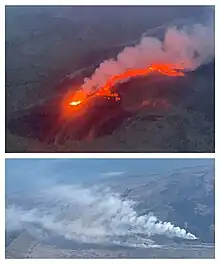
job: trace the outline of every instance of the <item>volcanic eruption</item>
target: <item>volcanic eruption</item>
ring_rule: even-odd
[[[67,93],[60,95],[48,103],[48,107],[35,106],[18,113],[13,116],[9,123],[9,129],[13,133],[28,137],[33,136],[43,141],[48,140],[54,142],[64,142],[66,138],[73,140],[91,139],[106,134],[111,134],[123,121],[126,117],[130,116],[134,113],[126,108],[122,102],[122,96],[120,92],[122,89],[126,90],[126,84],[132,79],[150,78],[159,79],[161,75],[172,79],[186,76],[188,72],[194,71],[203,65],[208,63],[214,59],[214,35],[213,26],[210,22],[205,25],[197,24],[189,26],[174,26],[166,29],[163,38],[145,36],[141,38],[140,43],[131,47],[126,47],[113,58],[103,61],[94,71],[90,76],[85,78],[77,88],[73,90],[74,84],[69,86]],[[141,106],[144,101],[149,100],[149,98],[142,98]]]
[[[133,78],[142,76],[146,76],[152,73],[159,73],[170,77],[181,76],[185,76],[183,71],[193,71],[202,65],[211,61],[214,56],[214,36],[213,27],[210,22],[206,25],[196,24],[187,27],[183,25],[180,29],[176,26],[168,28],[165,32],[163,41],[155,37],[143,37],[140,42],[140,43],[132,47],[125,47],[123,51],[118,54],[116,59],[110,59],[102,62],[94,72],[90,78],[85,78],[81,89],[74,94],[68,105],[76,106],[82,103],[90,94],[98,96],[115,97],[116,100],[120,100],[119,96],[115,91],[113,94],[112,90],[116,84],[125,82]]]

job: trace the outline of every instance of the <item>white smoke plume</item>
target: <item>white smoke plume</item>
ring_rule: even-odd
[[[129,69],[136,69],[145,68],[152,64],[158,64],[156,63],[175,65],[176,69],[183,67],[186,71],[190,71],[194,70],[200,66],[209,62],[214,58],[214,28],[211,22],[207,25],[197,24],[179,28],[175,26],[170,27],[166,30],[164,39],[162,41],[155,37],[142,36],[140,43],[135,46],[123,48],[125,49],[118,54],[116,59],[110,59],[102,62],[92,75],[90,78],[85,78],[82,88],[86,93],[93,91],[103,86],[110,77],[120,74]]]
[[[42,192],[35,203],[35,209],[18,207],[12,205],[6,209],[6,226],[7,230],[25,229],[36,226],[53,234],[64,237],[70,240],[91,243],[114,241],[115,237],[128,236],[137,236],[137,234],[143,234],[147,239],[154,235],[164,235],[170,237],[178,237],[183,239],[194,240],[196,236],[179,227],[175,226],[169,222],[162,222],[155,216],[151,213],[140,216],[135,209],[135,202],[128,199],[123,200],[118,193],[112,193],[110,189],[92,188],[83,188],[75,186],[60,185]]]

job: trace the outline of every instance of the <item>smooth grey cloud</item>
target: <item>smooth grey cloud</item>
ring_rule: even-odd
[[[125,174],[125,172],[121,171],[112,171],[110,172],[106,172],[100,173],[101,176],[108,177],[120,176]]]

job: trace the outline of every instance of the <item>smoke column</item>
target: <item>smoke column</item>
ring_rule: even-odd
[[[6,209],[6,226],[7,230],[28,229],[37,227],[68,239],[77,241],[93,243],[102,242],[100,243],[112,241],[115,237],[142,234],[149,238],[154,235],[164,235],[170,237],[178,237],[183,239],[194,240],[196,236],[179,227],[175,226],[169,222],[162,222],[152,213],[140,216],[135,209],[135,202],[130,199],[122,200],[119,194],[113,192],[109,189],[97,188],[84,188],[76,186],[63,185],[59,185],[41,192],[40,200],[38,196],[38,204],[35,209],[19,207],[12,205]]]
[[[90,78],[85,78],[82,88],[86,94],[101,87],[111,78],[111,77],[122,73],[129,69],[138,69],[145,68],[153,64],[159,64],[172,65],[176,69],[181,69],[183,68],[187,71],[192,71],[205,64],[213,60],[214,56],[214,29],[212,23],[206,24],[208,25],[197,24],[179,27],[176,26],[170,27],[166,30],[163,40],[153,37],[143,36],[140,41],[140,43],[132,47],[126,47],[123,51],[118,54],[116,59],[110,59],[102,62],[92,75]]]

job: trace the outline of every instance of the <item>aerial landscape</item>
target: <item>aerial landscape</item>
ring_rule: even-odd
[[[96,258],[215,258],[215,216],[214,159],[208,159],[6,159],[6,174],[5,178],[6,202],[6,231],[5,252],[6,258]]]
[[[6,152],[165,152],[214,152],[215,118],[215,65],[214,6],[208,6],[10,6],[6,6],[5,12],[6,24],[5,48],[6,52],[6,88]]]
[[[5,259],[215,259],[215,241],[215,159],[205,155],[215,155],[215,6],[170,6],[117,6],[7,5],[5,9],[5,180],[5,231]]]

